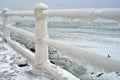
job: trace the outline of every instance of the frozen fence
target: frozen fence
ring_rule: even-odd
[[[11,12],[6,12],[6,15],[9,16],[34,16],[34,12],[32,11],[9,11]]]
[[[3,9],[2,13],[0,13],[1,16],[2,14],[3,20],[3,25],[1,22],[0,26],[1,24],[3,27],[3,39],[8,43],[12,45],[13,47],[14,48],[22,53],[22,55],[26,57],[31,64],[32,62],[33,68],[36,70],[34,71],[39,71],[41,68],[46,70],[61,80],[79,80],[79,79],[70,73],[51,63],[50,62],[48,56],[48,46],[52,46],[60,50],[66,51],[72,58],[74,61],[79,62],[82,60],[84,60],[86,61],[93,66],[97,66],[99,68],[104,70],[108,72],[117,71],[115,72],[120,72],[120,67],[117,66],[120,66],[120,62],[95,54],[81,49],[68,44],[61,41],[54,40],[49,38],[49,36],[47,32],[47,17],[59,17],[75,19],[75,18],[84,19],[89,19],[91,20],[99,18],[104,18],[118,20],[119,22],[120,18],[120,9],[64,9],[58,10],[60,9],[54,10],[48,10],[48,6],[45,4],[41,3],[36,5],[35,6],[34,11],[11,11],[8,9]],[[12,17],[10,16],[26,16],[35,17],[35,34],[32,33],[15,27],[10,25],[8,22],[8,17]],[[31,39],[35,42],[35,53],[33,53],[27,49],[22,46],[18,43],[10,39],[10,31],[21,34]]]
[[[120,9],[58,9],[54,10],[44,10],[43,13],[46,17],[47,16],[52,17],[57,16],[65,18],[69,18],[73,19],[77,18],[78,19],[83,19],[87,20],[88,19],[93,20],[99,18],[104,18],[105,20],[105,18],[109,19],[120,20],[120,16],[119,12],[120,14]]]

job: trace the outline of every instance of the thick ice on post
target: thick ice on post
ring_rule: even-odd
[[[43,44],[43,39],[47,37],[48,36],[47,33],[47,20],[45,16],[43,15],[42,11],[48,9],[48,6],[46,4],[40,3],[38,4],[36,4],[34,8],[34,13],[36,21],[35,24],[35,51],[36,49],[35,54],[35,66],[36,68],[40,68],[41,66],[42,65],[48,61],[49,60],[48,57],[48,47],[44,42]]]
[[[8,15],[7,17],[6,12],[10,11],[9,10],[8,8],[4,8],[2,12],[3,20],[3,37],[6,42],[6,38],[10,38],[10,33],[7,27],[5,26],[8,25]]]

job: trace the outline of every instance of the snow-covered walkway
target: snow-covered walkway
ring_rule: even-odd
[[[19,52],[14,51],[8,44],[2,41],[1,36],[0,39],[0,80],[56,80],[54,77],[46,72],[41,72],[39,75],[32,72],[32,68],[30,64],[25,65],[27,66],[19,67],[18,65],[19,63],[24,61],[25,62],[26,62],[24,58],[22,58],[20,54],[17,53]]]

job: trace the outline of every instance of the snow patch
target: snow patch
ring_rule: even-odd
[[[58,80],[56,79],[51,75],[45,71],[38,74],[34,74],[33,70],[32,72],[32,67],[29,63],[25,66],[21,67],[18,66],[18,64],[22,64],[26,63],[26,60],[19,54],[17,53],[19,52],[14,51],[8,44],[1,42],[3,40],[0,40],[0,65],[1,63],[0,70],[0,80],[23,80],[21,79],[26,80]]]

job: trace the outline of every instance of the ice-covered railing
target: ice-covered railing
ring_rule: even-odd
[[[59,16],[60,17],[67,18],[76,19],[77,17],[77,19],[92,20],[100,18],[106,19],[104,18],[111,19],[112,19],[120,21],[120,16],[119,12],[120,14],[120,9],[57,9],[55,10],[47,10],[43,11],[43,14],[50,17]]]
[[[114,71],[116,72],[120,72],[120,62],[110,59],[106,57],[89,52],[73,46],[58,40],[50,39],[48,34],[47,33],[47,17],[58,17],[76,19],[76,18],[78,19],[93,20],[99,18],[104,18],[118,20],[119,22],[120,18],[120,9],[54,9],[48,10],[48,6],[45,4],[42,3],[35,5],[34,11],[11,11],[7,9],[4,9],[0,15],[2,15],[3,19],[3,24],[1,24],[3,27],[3,39],[10,44],[17,50],[21,52],[32,64],[35,71],[39,71],[40,69],[44,69],[46,70],[61,80],[80,80],[70,73],[51,63],[50,62],[48,56],[48,45],[56,48],[63,51],[66,51],[69,56],[75,61],[79,63],[79,62],[84,61],[88,62],[90,64],[95,67],[105,71],[110,72]],[[35,34],[32,33],[15,27],[10,25],[8,22],[8,17],[10,17],[11,16],[26,16],[35,17]],[[10,31],[19,33],[31,39],[35,42],[35,53],[33,53],[27,49],[23,47],[18,43],[10,39]]]

